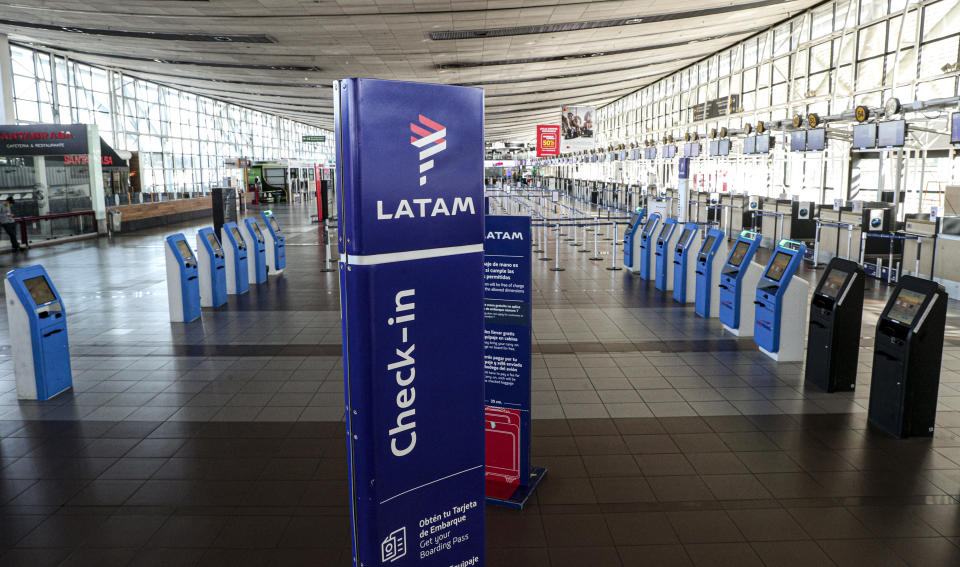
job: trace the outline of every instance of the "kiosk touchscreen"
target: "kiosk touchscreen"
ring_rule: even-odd
[[[267,271],[277,274],[281,273],[284,269],[286,264],[285,253],[285,238],[274,216],[271,211],[263,211],[261,215],[268,230],[264,233]]]
[[[227,291],[225,261],[225,255],[221,245],[212,228],[201,228],[197,234],[197,252],[200,298],[202,307],[219,307],[227,302]]]
[[[696,280],[694,272],[697,252],[700,247],[700,229],[696,223],[686,223],[683,227],[681,234],[673,251],[673,267],[674,275],[673,296],[674,300],[680,303],[689,303],[694,301],[696,289]]]
[[[43,266],[37,265],[9,271],[4,282],[9,329],[21,331],[10,333],[11,346],[18,399],[45,401],[73,387],[65,310],[62,301]]]
[[[718,317],[719,299],[719,287],[722,268],[726,255],[722,249],[726,244],[725,232],[717,229],[709,229],[705,238],[696,255],[695,274],[696,285],[695,312],[703,318]]]
[[[757,232],[743,230],[736,240],[721,270],[719,289],[719,303],[718,312],[720,320],[726,330],[738,336],[752,336],[754,328],[754,306],[751,300],[764,267],[752,261],[763,237]]]
[[[187,322],[192,321],[200,317],[201,313],[198,266],[196,258],[182,233],[167,236],[166,241],[167,245],[165,255],[166,261],[168,301],[171,322]]]
[[[252,218],[243,220],[250,238],[246,240],[248,244],[247,252],[248,254],[248,280],[250,284],[260,284],[265,282],[267,278],[267,268],[265,252],[265,237],[256,220]]]
[[[636,253],[636,259],[634,263],[633,271],[639,274],[642,279],[647,280],[653,279],[656,272],[655,237],[660,227],[662,217],[662,213],[653,213],[649,217],[643,228],[639,238],[634,240],[635,247],[639,243],[639,249]]]
[[[803,258],[806,248],[803,243],[784,239],[779,241],[767,266],[756,288],[754,340],[763,353],[778,361],[802,361],[807,317],[807,307],[809,285],[804,279],[794,276]]]
[[[813,294],[810,307],[805,373],[805,383],[827,392],[842,391],[851,391],[855,389],[861,328],[865,277],[863,268],[855,262],[835,257],[828,264]]]
[[[943,286],[935,282],[910,276],[903,276],[894,290],[883,311],[877,324],[868,414],[870,424],[898,438],[933,435],[940,377],[948,295]]]
[[[221,230],[221,240],[224,250],[226,270],[226,286],[228,295],[237,295],[249,292],[249,276],[247,264],[247,250],[245,241],[238,227],[235,222],[229,222],[224,224]]]
[[[679,236],[680,231],[676,229],[678,225],[676,219],[669,218],[664,221],[663,226],[657,238],[655,251],[656,259],[656,264],[655,287],[662,291],[667,291],[672,290],[673,285],[674,273],[672,260],[673,258],[673,251]]]
[[[636,257],[634,254],[634,246],[635,240],[638,240],[642,229],[643,212],[637,211],[633,215],[625,231],[623,258],[624,266],[632,271]]]

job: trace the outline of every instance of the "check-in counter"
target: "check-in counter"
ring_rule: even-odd
[[[696,196],[697,210],[696,222],[703,224],[708,222],[709,204],[710,194],[706,192],[698,192]]]
[[[743,230],[752,230],[753,226],[752,213],[749,207],[749,198],[745,195],[732,195],[730,203],[731,208],[730,213],[730,226],[727,235],[733,238],[737,238]]]
[[[839,256],[855,261],[859,262],[862,236],[862,226],[863,214],[858,212],[843,210],[840,213],[840,224],[852,225],[850,229],[845,228],[841,228],[839,234]],[[848,249],[847,242],[849,242],[849,251]]]
[[[940,232],[936,240],[934,270],[934,280],[944,285],[949,296],[956,297],[960,292],[960,262],[944,260],[954,258],[960,258],[960,217],[946,217],[941,220]]]
[[[765,248],[774,248],[780,238],[780,221],[777,208],[778,204],[778,200],[773,198],[765,197],[760,197],[760,210],[763,215],[760,222],[762,239],[761,246]]]
[[[916,240],[905,240],[902,262],[902,270],[904,274],[919,277],[932,277],[934,261],[934,252],[939,223],[937,219],[929,219],[915,218],[906,220],[903,231],[906,235],[920,237]]]

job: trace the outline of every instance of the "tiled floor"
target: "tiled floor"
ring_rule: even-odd
[[[933,439],[891,440],[866,428],[873,327],[886,290],[872,283],[868,292],[857,393],[828,395],[804,389],[801,364],[777,364],[756,352],[751,340],[732,337],[639,279],[590,261],[562,240],[561,273],[547,270],[553,263],[534,261],[534,464],[549,467],[548,478],[523,513],[488,507],[488,566],[671,566],[960,565],[960,346],[956,305],[952,303],[940,390],[939,426]],[[161,238],[170,229],[33,250],[16,262],[43,263],[66,298],[76,390],[45,404],[16,401],[8,347],[0,347],[0,566],[15,565],[350,565],[336,272],[325,272],[323,237],[308,220],[309,207],[273,207],[288,233],[288,271],[191,325],[168,323]],[[5,314],[0,313],[0,346],[9,343]],[[178,227],[192,240],[197,226]]]

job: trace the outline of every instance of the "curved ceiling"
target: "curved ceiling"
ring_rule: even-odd
[[[530,140],[538,123],[555,123],[560,105],[604,105],[816,4],[820,0],[691,0],[680,10],[668,0],[600,0],[596,1],[528,0],[127,0],[122,2],[98,0],[0,0],[0,31],[16,42],[47,47],[79,60],[322,127],[332,129],[331,81],[356,76],[485,87],[487,98],[486,136],[491,140]]]

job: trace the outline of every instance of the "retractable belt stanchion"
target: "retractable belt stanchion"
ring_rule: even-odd
[[[614,236],[612,244],[612,265],[607,267],[606,270],[611,271],[618,271],[623,269],[617,265],[617,257],[616,253],[617,245],[617,224],[615,221],[613,224],[613,230]]]
[[[555,262],[555,266],[549,269],[551,271],[564,271],[565,268],[559,266],[560,239],[560,226],[558,222],[556,226],[557,228],[556,249],[555,256],[556,254]]]
[[[541,222],[543,222],[542,227],[544,230],[545,237],[543,241],[544,242],[543,251],[543,255],[537,260],[544,261],[549,261],[553,259],[553,258],[547,256],[546,250],[549,244],[549,240],[547,236],[546,219]]]
[[[578,252],[581,253],[589,253],[587,245],[587,222],[583,221],[581,225],[582,229],[582,245]]]
[[[598,260],[602,260],[602,258],[599,254],[598,244],[599,224],[599,217],[595,220],[595,224],[593,232],[594,236],[594,245],[593,256],[588,259],[590,260],[596,261]]]
[[[323,272],[330,272],[337,271],[337,268],[331,267],[332,260],[331,255],[331,241],[327,221],[325,218],[323,222],[323,227],[325,246],[325,265],[318,271]]]

